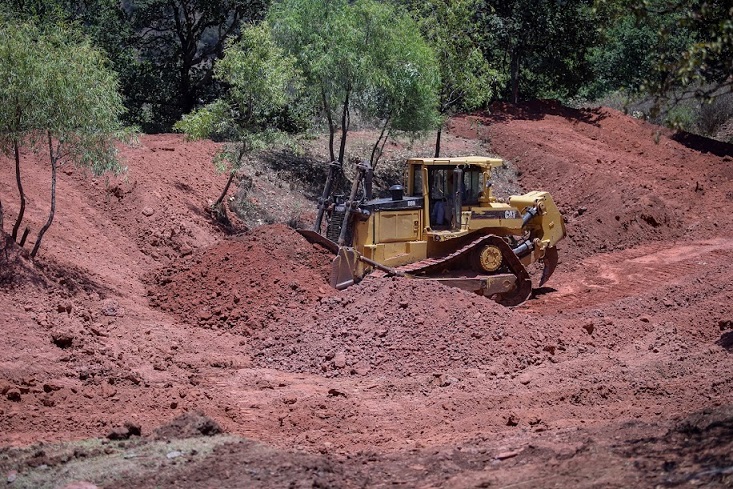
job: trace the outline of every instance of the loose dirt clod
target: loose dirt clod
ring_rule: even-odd
[[[181,415],[169,422],[155,429],[152,434],[152,438],[156,440],[161,440],[179,438],[188,438],[198,436],[211,436],[219,434],[223,432],[221,428],[217,422],[200,412],[189,412]]]

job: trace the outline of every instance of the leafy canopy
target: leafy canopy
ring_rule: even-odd
[[[283,0],[273,5],[267,16],[276,40],[290,54],[296,58],[298,66],[306,80],[307,100],[317,113],[327,121],[331,137],[329,145],[332,159],[343,162],[346,138],[353,109],[365,120],[378,123],[387,131],[391,128],[411,132],[435,127],[437,123],[437,92],[439,80],[438,64],[433,51],[424,41],[415,22],[402,10],[388,3],[371,0]],[[337,158],[333,146],[338,121],[340,121],[341,144]]]
[[[481,51],[481,41],[487,35],[480,27],[476,13],[480,5],[480,0],[431,0],[419,1],[415,0],[409,3],[418,20],[422,34],[436,54],[440,73],[440,113],[450,114],[460,111],[469,111],[482,106],[496,95],[496,87],[501,77],[497,69],[491,66]]]
[[[355,2],[346,12],[351,19],[355,40],[353,52],[363,54],[358,60],[359,66],[354,71],[355,78],[351,83],[356,87],[354,105],[364,116],[379,121],[391,120],[390,125],[397,130],[414,132],[434,127],[437,120],[437,91],[440,78],[438,64],[434,51],[424,40],[414,20],[405,13],[371,1]]]
[[[482,46],[484,55],[492,66],[500,72],[501,79],[509,82],[503,93],[503,97],[515,102],[520,99],[543,98],[567,98],[573,96],[592,76],[585,55],[586,51],[597,43],[597,26],[602,22],[594,13],[592,0],[485,0],[477,12],[483,29]]]
[[[115,74],[108,68],[105,56],[75,31],[64,26],[42,29],[30,22],[1,22],[0,27],[0,141],[6,151],[14,141],[37,148],[39,144],[46,145],[48,134],[56,141],[58,150],[56,154],[57,160],[63,158],[88,167],[96,173],[121,170],[113,143],[124,132],[119,120],[124,110]]]
[[[634,7],[634,12],[641,21],[663,15],[671,20],[659,30],[659,36],[664,41],[685,36],[687,41],[680,46],[672,44],[670,49],[657,50],[656,74],[647,81],[647,88],[654,94],[664,96],[680,88],[684,89],[695,88],[695,95],[699,97],[709,97],[725,91],[730,91],[733,86],[733,5],[727,2],[700,0],[682,2],[681,0],[645,0]]]
[[[230,142],[217,160],[222,171],[236,171],[241,165],[243,157],[252,152],[260,150],[283,137],[284,133],[278,125],[278,114],[292,102],[296,93],[300,90],[300,74],[295,66],[295,60],[276,45],[270,35],[270,29],[266,22],[244,29],[241,39],[228,45],[224,58],[215,65],[215,76],[228,87],[226,95],[212,103],[185,116],[174,127],[194,139],[207,138],[222,139]]]
[[[134,33],[131,40],[134,47],[140,54],[140,60],[132,66],[130,82],[128,89],[128,102],[138,116],[145,119],[151,130],[168,130],[184,114],[190,113],[198,104],[211,102],[223,93],[213,77],[213,67],[222,56],[227,42],[240,36],[240,27],[262,19],[269,3],[265,0],[135,0],[129,7],[129,22]]]
[[[62,161],[70,161],[90,169],[97,174],[110,170],[118,172],[123,170],[116,157],[115,139],[124,134],[119,118],[124,111],[116,76],[108,68],[105,56],[75,31],[62,25],[40,28],[30,21],[18,22],[0,22],[0,123],[0,142],[6,152],[12,147],[16,157],[16,177],[21,203],[20,211],[13,232],[14,238],[22,221],[25,197],[21,184],[21,168],[18,148],[28,145],[37,151],[47,147],[51,174],[50,210],[47,221],[40,229],[30,256],[35,258],[45,234],[53,222],[56,204],[56,181],[57,167]]]

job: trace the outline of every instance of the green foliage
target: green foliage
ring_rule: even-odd
[[[351,109],[356,109],[362,117],[383,126],[383,135],[387,135],[390,128],[411,132],[435,127],[437,119],[437,92],[439,75],[434,54],[421,37],[417,24],[403,11],[388,4],[371,0],[358,0],[352,3],[341,0],[282,0],[274,5],[268,15],[276,40],[295,58],[304,76],[308,92],[305,98],[328,123],[331,139],[329,147],[332,159],[343,162]],[[337,158],[333,141],[339,119],[341,127],[341,143]]]
[[[134,33],[133,44],[140,55],[139,60],[131,69],[127,94],[127,102],[138,118],[143,119],[147,131],[164,131],[170,129],[172,124],[200,104],[213,101],[222,93],[213,76],[213,68],[216,60],[222,57],[227,40],[238,38],[241,24],[258,21],[264,16],[267,6],[267,0],[137,0],[130,9],[130,20]]]
[[[692,86],[698,87],[696,95],[702,97],[714,95],[722,88],[730,89],[733,84],[733,7],[727,2],[696,0],[692,2],[677,0],[647,0],[635,8],[635,12],[642,20],[657,16],[668,16],[672,20],[660,30],[660,36],[664,39],[674,38],[681,32],[690,33],[684,44],[680,46],[671,45],[672,49],[658,51],[657,78],[649,80],[648,87],[656,95],[665,95],[679,88],[686,89]]]
[[[273,116],[292,103],[295,95],[300,89],[300,74],[295,66],[295,60],[275,44],[270,35],[270,27],[265,23],[245,29],[240,40],[228,45],[223,59],[215,66],[215,77],[230,87],[224,97],[182,118],[174,127],[191,138],[197,139],[210,137],[230,141],[216,160],[217,166],[225,171],[236,171],[241,165],[243,157],[283,138],[283,133],[277,125],[278,118]]]
[[[89,167],[96,173],[122,170],[114,154],[113,139],[123,132],[118,118],[124,111],[115,74],[108,68],[105,56],[76,32],[60,25],[43,31],[30,22],[17,23],[3,23],[0,28],[0,137],[6,152],[11,142],[29,143],[33,147],[46,144],[46,134],[50,134],[57,142],[59,150],[58,156]]]
[[[33,25],[25,23],[13,25],[5,20],[0,28],[0,136],[3,150],[8,153],[12,150],[14,142],[21,142],[26,138],[33,135],[40,121],[35,120],[36,114],[29,110],[34,102],[34,94],[43,91],[45,78],[42,73],[42,68],[34,59],[27,50],[27,44],[38,32]]]
[[[632,17],[627,15],[604,31],[605,42],[601,45],[595,46],[589,50],[588,59],[596,76],[584,91],[585,96],[591,98],[597,98],[615,90],[622,89],[631,92],[635,92],[639,90],[643,83],[652,74],[653,58],[653,52],[648,48],[656,43],[657,37],[655,29],[649,25],[638,25]]]
[[[522,98],[568,98],[573,96],[588,82],[592,75],[586,59],[586,51],[598,42],[596,26],[599,22],[591,0],[566,0],[561,2],[552,0],[511,0],[507,1],[487,0],[478,15],[485,34],[482,44],[484,54],[490,62],[509,82],[502,95],[511,100]]]
[[[222,100],[218,100],[210,104],[194,111],[186,115],[173,126],[174,130],[184,133],[189,140],[196,140],[210,138],[214,140],[220,141],[229,139],[233,137],[230,127],[232,123],[230,115],[230,108],[226,101]]]
[[[296,94],[301,90],[300,74],[295,65],[295,59],[285,53],[272,39],[269,24],[262,23],[244,30],[241,39],[228,45],[223,58],[215,67],[215,77],[228,87],[225,96],[212,103],[185,116],[173,128],[186,133],[187,137],[197,139],[211,137],[228,141],[212,161],[219,172],[229,172],[229,180],[212,208],[221,220],[226,218],[221,205],[235,175],[242,165],[245,157],[274,143],[288,140],[285,133],[279,126],[282,112],[294,102]]]
[[[284,50],[277,46],[271,36],[269,25],[263,23],[245,30],[241,40],[229,46],[224,57],[216,66],[216,77],[220,80],[225,81],[229,87],[228,99],[239,111],[239,123],[248,133],[257,128],[266,126],[271,114],[292,102],[292,93],[299,91],[299,73],[295,66],[296,62],[294,58],[285,54]]]
[[[690,128],[700,126],[700,121],[694,122],[690,110],[704,117],[702,110],[710,110],[704,105],[686,103],[676,111],[675,106],[690,98],[706,100],[729,93],[733,84],[733,7],[727,2],[700,0],[646,0],[639,2],[628,0],[598,0],[598,10],[611,20],[609,27],[603,30],[604,43],[593,50],[589,59],[594,67],[596,78],[588,87],[588,96],[599,96],[610,91],[622,89],[632,92],[648,93],[656,99],[650,110],[652,118],[660,117],[675,126]]]
[[[496,89],[501,78],[499,71],[492,67],[484,57],[480,47],[483,34],[474,14],[480,5],[480,0],[429,0],[411,2],[411,8],[418,17],[421,31],[436,53],[441,80],[439,109],[442,114],[452,114],[458,111],[470,111],[483,105],[496,95]]]
[[[365,65],[353,73],[361,76],[353,78],[352,84],[358,88],[354,93],[354,106],[364,116],[383,123],[389,119],[392,129],[409,132],[418,132],[435,126],[437,122],[437,95],[439,79],[438,64],[434,52],[423,39],[413,19],[401,12],[397,12],[376,2],[364,1],[353,4],[351,12],[357,28],[361,26],[362,32],[357,32],[357,42],[354,46],[355,52],[366,53],[359,61]]]
[[[665,120],[665,124],[671,127],[687,131],[694,131],[694,127],[696,119],[695,110],[687,104],[678,104],[670,109],[666,114]]]
[[[53,30],[58,25],[65,25],[82,34],[97,48],[103,51],[110,62],[109,67],[116,72],[121,81],[120,88],[123,93],[123,100],[129,107],[129,94],[134,92],[140,81],[135,72],[135,68],[138,64],[137,52],[133,43],[133,30],[128,16],[119,0],[85,0],[81,2],[73,0],[0,0],[0,4],[4,6],[10,22],[31,22],[48,31]],[[135,124],[139,122],[134,112],[127,111],[122,116],[128,123]]]
[[[28,145],[38,152],[47,147],[51,172],[51,202],[48,220],[39,232],[30,257],[36,256],[44,234],[52,224],[55,211],[56,169],[61,160],[70,161],[88,168],[97,174],[107,171],[121,171],[113,142],[123,133],[118,117],[124,111],[116,77],[108,68],[105,56],[75,31],[61,25],[39,28],[29,22],[1,22],[0,30],[0,142],[6,152],[12,147],[16,155],[16,173],[22,209],[13,232],[14,237],[20,224],[25,199],[21,184],[21,171],[18,146]]]
[[[688,29],[678,28],[680,19],[684,16],[682,11],[661,12],[657,15],[645,16],[641,14],[643,5],[624,1],[600,0],[598,4],[598,15],[612,20],[602,31],[602,43],[589,50],[588,59],[593,68],[594,78],[588,85],[584,93],[585,97],[596,98],[617,90],[622,90],[630,94],[636,94],[661,81],[659,69],[660,56],[666,56],[670,53],[676,53],[694,41],[694,34]]]
[[[132,1],[105,0],[0,0],[15,20],[33,20],[39,24],[51,26],[61,23],[74,24],[98,47],[104,50],[111,60],[121,82],[121,89],[127,111],[125,117],[128,122],[140,125],[149,133],[170,130],[172,124],[196,106],[214,100],[222,91],[213,76],[213,62],[222,57],[226,40],[238,37],[241,23],[261,20],[266,11],[268,0],[138,0]]]

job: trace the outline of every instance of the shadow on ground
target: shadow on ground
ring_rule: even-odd
[[[733,481],[733,406],[726,406],[715,410],[706,410],[692,415],[681,421],[663,436],[631,440],[619,447],[624,456],[633,459],[633,465],[643,473],[656,475],[655,487],[675,487],[686,484],[693,484],[708,487],[728,487]]]

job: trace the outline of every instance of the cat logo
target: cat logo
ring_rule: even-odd
[[[506,210],[505,213],[505,219],[513,219],[518,217],[518,215],[517,211],[513,210]]]

